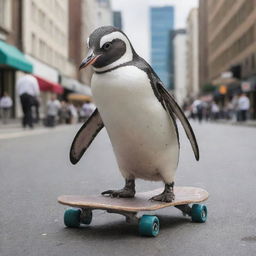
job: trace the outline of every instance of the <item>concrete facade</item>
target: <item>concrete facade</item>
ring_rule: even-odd
[[[1,9],[0,16],[0,40],[8,41],[7,40],[10,34],[12,27],[12,17],[11,19],[13,1],[4,0],[0,0],[0,11]]]
[[[69,28],[68,26],[69,32],[69,42],[68,40],[69,46],[68,52],[69,56],[69,59],[75,66],[77,80],[81,80],[81,73],[78,68],[81,62],[81,51],[82,31],[82,4],[81,0],[69,0]]]
[[[45,1],[37,0],[24,0],[22,8],[22,17],[23,21],[22,25],[23,49],[24,53],[25,53],[57,70],[61,73],[75,78],[75,70],[68,60],[68,9],[68,0],[49,0]]]
[[[21,26],[21,1],[13,0],[0,0],[0,39],[6,43],[16,47],[20,50],[22,50]],[[5,91],[10,95],[13,100],[13,104],[11,116],[14,117],[17,115],[17,100],[15,87],[16,77],[17,73],[15,69],[7,65],[0,65],[0,98]]]
[[[86,42],[88,37],[93,31],[94,30],[100,26],[114,25],[113,24],[113,20],[111,7],[110,0],[82,0],[82,26],[80,48],[81,46],[81,60],[85,57],[86,57],[88,51]],[[81,71],[81,81],[86,84],[90,84],[92,73],[92,69],[93,68],[89,67],[86,69]]]
[[[187,24],[186,28],[187,32],[187,91],[188,97],[192,97],[193,98],[197,96],[199,92],[199,73],[198,42],[198,10],[197,8],[193,8],[190,12],[187,19]]]
[[[183,104],[187,96],[186,79],[187,75],[186,64],[187,38],[186,31],[184,30],[179,30],[177,31],[176,31],[173,39],[174,49],[174,79],[175,89],[174,91],[177,102],[181,105]]]
[[[199,24],[199,45],[198,43],[199,48],[198,53],[199,51],[199,87],[201,88],[205,85],[209,83],[208,70],[208,15],[207,0],[199,0],[199,7],[198,11],[199,21],[198,26]]]
[[[227,0],[220,0],[218,1],[208,0],[208,25],[209,63],[209,77],[211,81],[219,77],[221,73],[229,70],[235,67],[240,70],[240,78],[245,79],[256,74],[255,70],[256,68],[256,46],[255,42],[256,36],[256,0],[241,0],[237,1]]]

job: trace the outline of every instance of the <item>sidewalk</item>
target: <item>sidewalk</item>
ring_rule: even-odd
[[[21,124],[21,121],[18,119],[11,119],[8,124],[4,124],[0,123],[0,140],[15,138],[23,137],[26,136],[37,135],[62,129],[67,129],[71,128],[72,125],[65,124],[61,125],[58,125],[52,128],[53,127],[46,127],[42,125],[42,121],[38,124],[35,125],[33,129],[29,128],[24,129]]]
[[[210,121],[216,123],[225,124],[237,126],[253,127],[256,127],[256,120],[249,120],[245,122],[239,122],[232,120],[228,120],[220,119],[222,120],[214,121]]]

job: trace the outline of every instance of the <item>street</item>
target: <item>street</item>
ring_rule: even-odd
[[[208,221],[204,224],[191,223],[190,218],[182,216],[181,212],[173,207],[163,209],[152,213],[157,215],[160,220],[160,235],[155,238],[146,238],[138,235],[137,225],[126,224],[123,216],[107,213],[103,211],[95,211],[91,225],[76,229],[65,228],[63,222],[63,214],[66,207],[57,203],[57,196],[64,194],[100,194],[103,190],[122,188],[124,181],[118,170],[108,137],[105,129],[98,135],[79,163],[74,166],[69,162],[69,148],[76,133],[81,125],[59,127],[49,131],[32,134],[28,131],[17,136],[7,136],[0,138],[0,189],[1,197],[0,220],[0,256],[9,256],[62,255],[60,256],[81,255],[109,256],[132,255],[140,256],[149,255],[195,256],[204,255],[238,256],[245,255],[256,255],[256,233],[255,229],[256,217],[255,181],[256,175],[256,128],[216,124],[200,124],[192,122],[197,137],[200,150],[200,162],[195,161],[191,147],[180,125],[181,149],[180,160],[176,180],[176,185],[185,186],[197,186],[206,189],[210,194],[210,198],[205,203],[208,208]],[[136,180],[136,191],[144,191],[163,186],[159,183]]]

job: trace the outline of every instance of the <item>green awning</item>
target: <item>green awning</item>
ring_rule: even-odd
[[[31,73],[33,71],[33,67],[32,63],[28,61],[23,53],[15,47],[4,42],[0,40],[0,64],[3,64],[19,70]]]

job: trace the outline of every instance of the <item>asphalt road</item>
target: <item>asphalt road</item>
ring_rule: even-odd
[[[176,185],[182,185],[199,186],[209,191],[210,197],[207,203],[209,216],[207,223],[203,224],[192,223],[189,218],[183,217],[177,209],[173,208],[162,209],[156,212],[160,219],[161,225],[160,235],[156,238],[145,238],[138,235],[137,226],[126,224],[122,216],[101,211],[96,211],[92,222],[90,226],[77,229],[68,229],[63,226],[63,215],[65,207],[57,203],[57,197],[62,194],[98,194],[105,189],[119,188],[123,187],[123,180],[118,170],[108,137],[105,131],[101,132],[80,162],[75,167],[69,163],[68,154],[71,142],[79,126],[63,127],[35,133],[28,132],[8,137],[8,133],[0,138],[0,193],[1,197],[0,218],[0,256],[23,256],[59,255],[63,256],[78,255],[113,256],[129,255],[133,256],[156,255],[181,255],[185,256],[216,255],[227,256],[256,255],[256,132],[255,128],[239,127],[217,124],[193,124],[199,143],[201,154],[201,161],[195,162],[189,143],[182,131],[181,135],[182,139],[181,158],[177,174]],[[137,181],[137,191],[147,190],[159,187],[161,183]]]

